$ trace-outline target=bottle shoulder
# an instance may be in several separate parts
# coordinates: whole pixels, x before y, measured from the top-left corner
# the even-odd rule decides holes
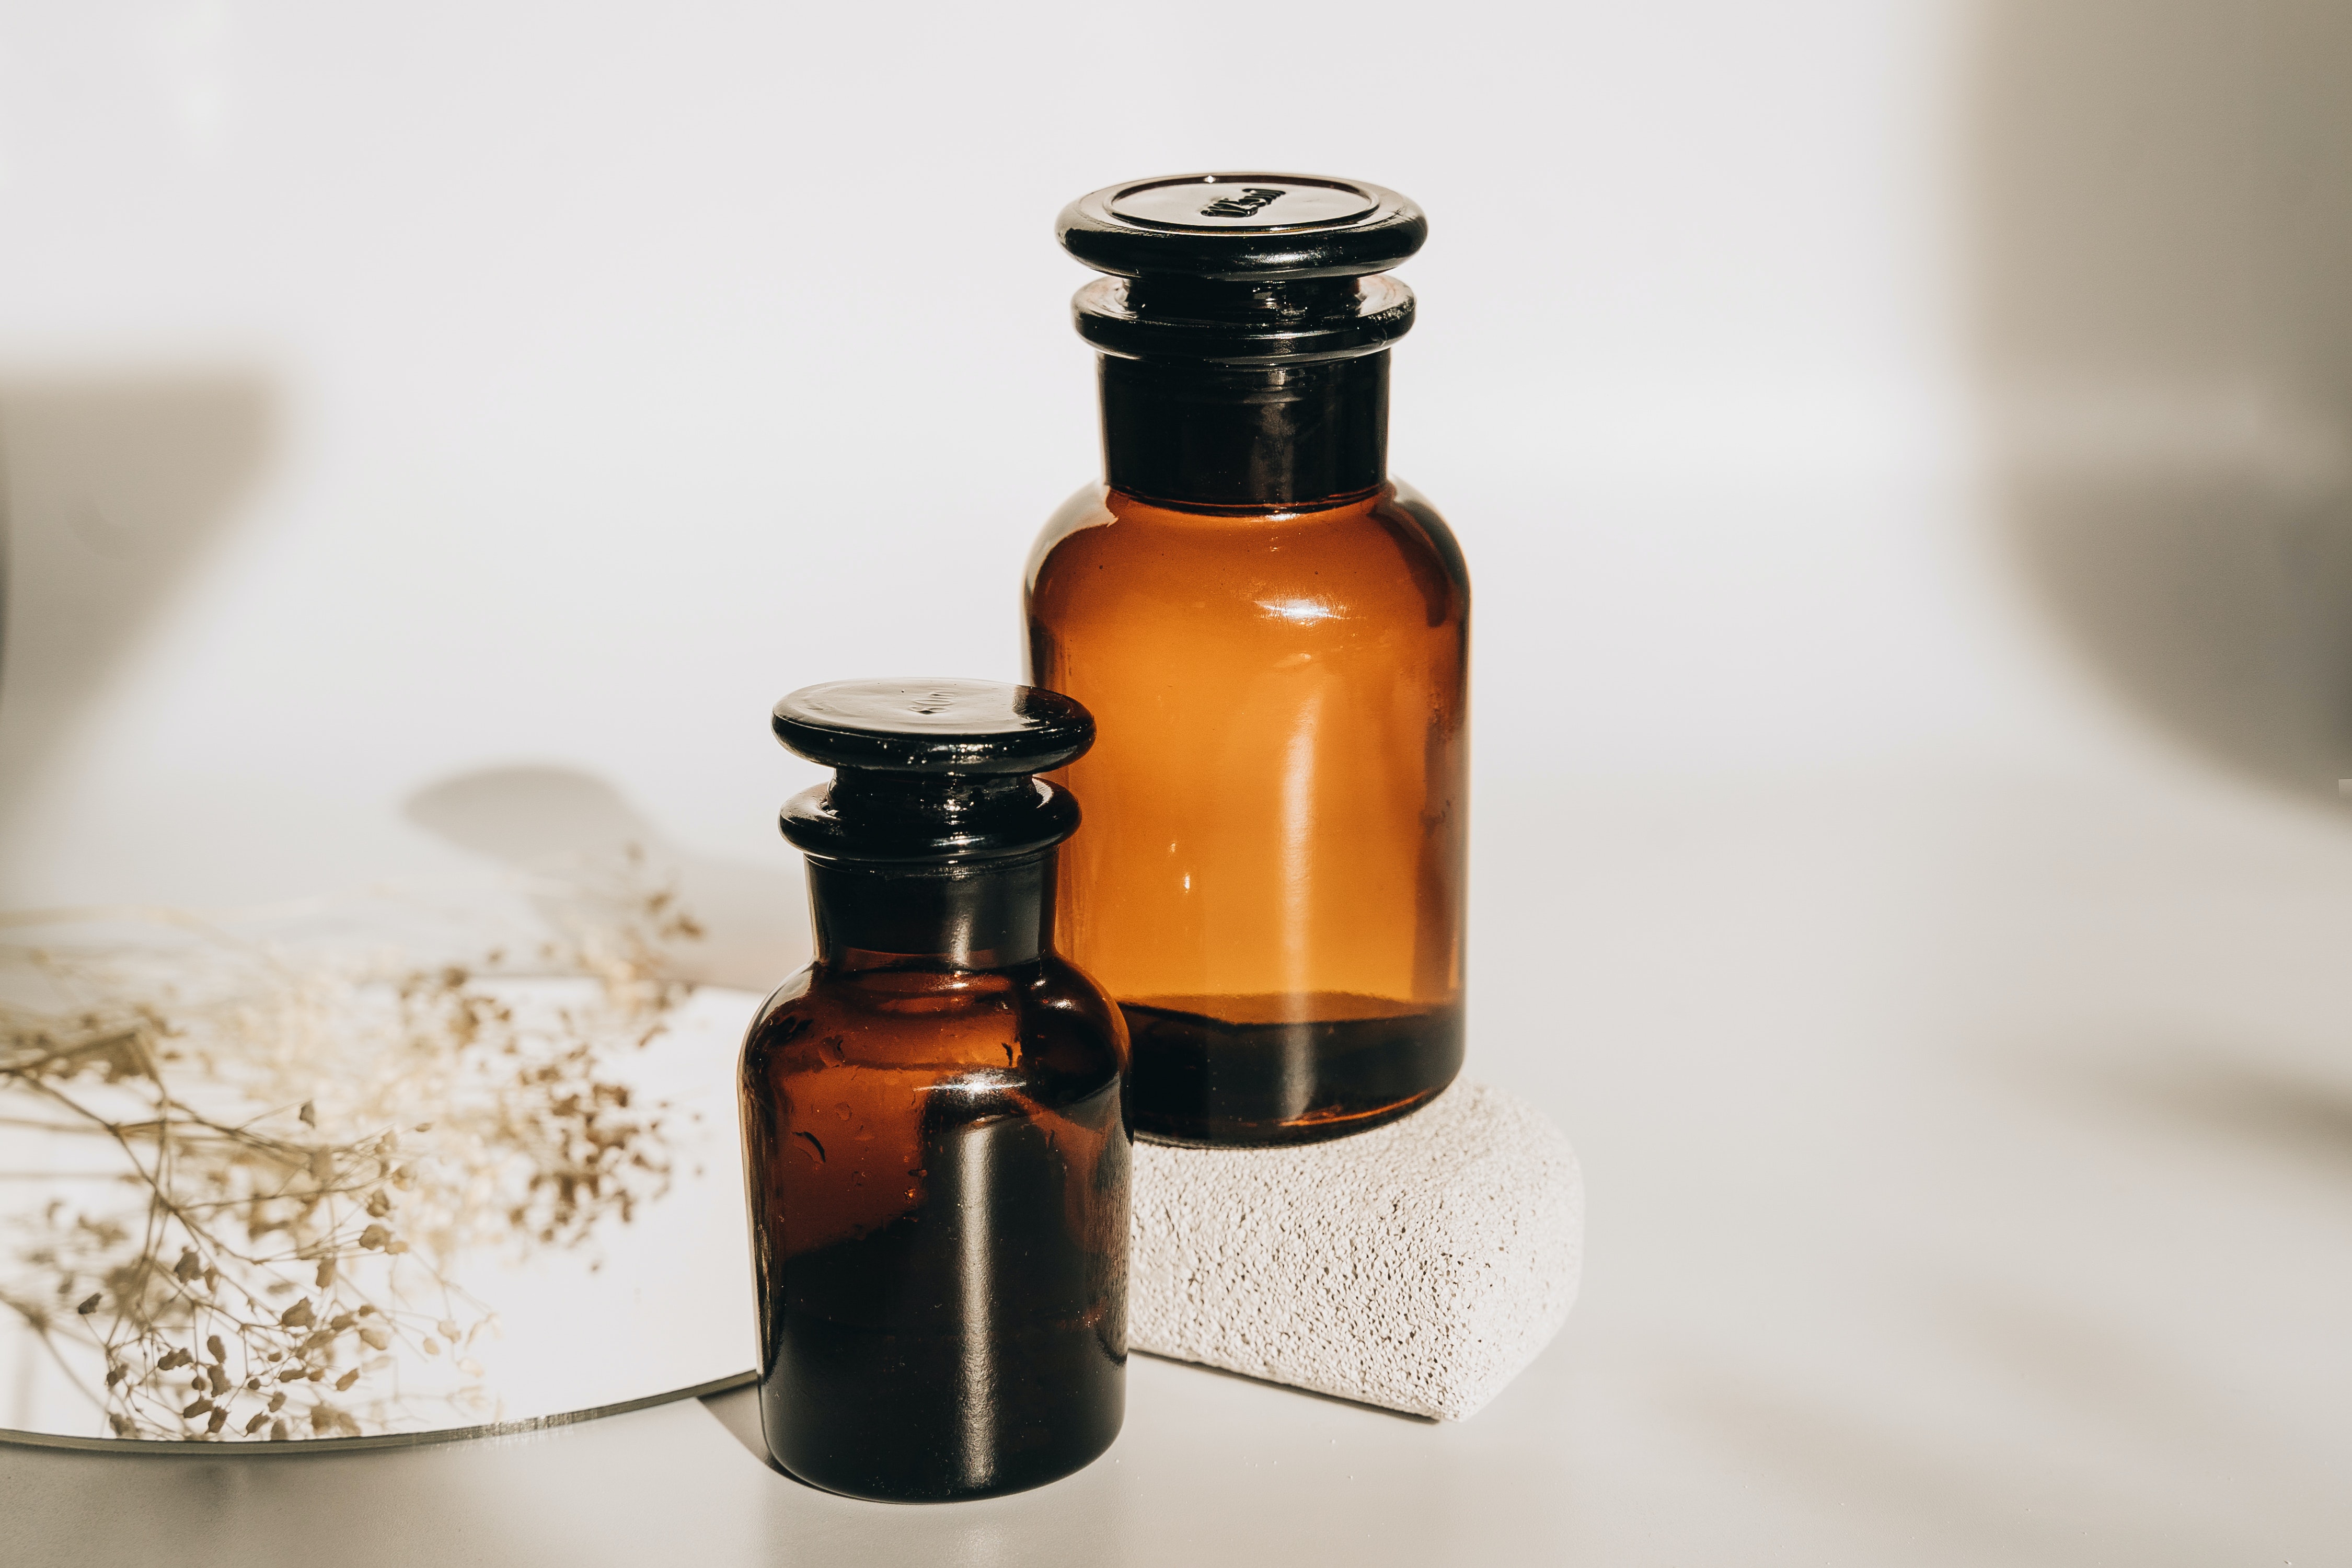
[[[1388,487],[1384,514],[1395,519],[1394,526],[1414,536],[1466,607],[1471,581],[1465,559],[1453,530],[1434,505],[1421,492],[1403,481],[1391,479]]]
[[[1418,608],[1430,626],[1466,621],[1470,581],[1461,548],[1441,512],[1420,492],[1393,479],[1370,495],[1339,506],[1259,514],[1181,510],[1148,503],[1097,485],[1079,490],[1049,521],[1030,554],[1024,589],[1033,616],[1139,594],[1162,601],[1200,605],[1229,600],[1257,608],[1294,602],[1301,606],[1343,601],[1360,613]]]
[[[966,1077],[997,1089],[1015,1089],[1048,1105],[1083,1099],[1118,1079],[1128,1060],[1123,1017],[1097,986],[1066,961],[1054,956],[1008,971],[884,970],[839,974],[814,964],[778,989],[757,1013],[746,1035],[740,1066],[748,1090],[837,1068],[908,1074],[933,1084]]]
[[[1098,482],[1079,487],[1049,518],[1034,542],[1024,568],[1024,592],[1034,593],[1045,566],[1066,542],[1086,531],[1108,525],[1118,521],[1108,505],[1108,489]]]

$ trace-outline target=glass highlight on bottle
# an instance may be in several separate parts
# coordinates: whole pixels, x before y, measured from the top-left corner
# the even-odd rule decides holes
[[[1225,1146],[1311,1142],[1378,1126],[1426,1102],[1454,1079],[1463,1058],[1469,580],[1458,546],[1436,510],[1386,473],[1389,345],[1412,324],[1413,296],[1383,270],[1419,248],[1426,224],[1412,202],[1374,185],[1301,176],[1216,174],[1139,182],[1094,193],[1062,214],[1063,244],[1106,276],[1079,291],[1076,320],[1099,358],[1106,484],[1085,487],[1051,520],[1032,553],[1024,591],[1029,679],[1083,701],[1101,724],[1097,747],[1057,776],[1087,800],[1087,826],[1064,849],[1059,876],[1066,950],[1118,1000],[1132,1035],[1130,1107],[1139,1135]]]
[[[740,1097],[760,1322],[761,1415],[768,1451],[782,1468],[815,1485],[857,1497],[909,1501],[984,1497],[1035,1486],[1079,1469],[1111,1445],[1123,1416],[1130,1132],[1121,1105],[1128,1038],[1117,1007],[1055,948],[1055,847],[1079,822],[1071,793],[1031,776],[1082,754],[1094,731],[1083,707],[1054,693],[979,681],[841,682],[800,690],[777,705],[773,726],[785,745],[838,771],[784,806],[783,834],[806,853],[816,936],[816,961],[770,997],[749,1030],[740,1062]]]

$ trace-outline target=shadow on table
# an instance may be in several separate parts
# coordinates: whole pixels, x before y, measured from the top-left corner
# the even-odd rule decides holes
[[[1194,1373],[1277,1391],[1281,1394],[1356,1410],[1419,1426],[1434,1427],[1444,1425],[1435,1417],[1402,1411],[1200,1363],[1142,1351],[1132,1351],[1132,1354],[1187,1369]]]
[[[765,993],[808,962],[811,947],[807,897],[803,878],[782,856],[772,870],[692,853],[672,845],[609,784],[584,772],[556,766],[517,766],[468,772],[431,784],[412,795],[403,808],[409,820],[458,847],[524,871],[559,869],[568,865],[609,858],[633,847],[644,853],[653,877],[673,880],[681,904],[705,930],[702,940],[679,946],[675,967],[683,979]]]
[[[2336,1182],[2352,1178],[2352,1085],[2342,1078],[2251,1059],[2245,1055],[2214,1048],[2189,1051],[2158,1048],[2075,1063],[2066,1068],[2042,1062],[2037,1072],[2075,1104],[2149,1126],[2175,1142],[2195,1139],[2231,1152],[2254,1153],[2294,1163]]]
[[[774,1473],[795,1485],[820,1491],[775,1463],[768,1452],[762,1433],[758,1384],[752,1384],[700,1397],[702,1405],[746,1451]]]

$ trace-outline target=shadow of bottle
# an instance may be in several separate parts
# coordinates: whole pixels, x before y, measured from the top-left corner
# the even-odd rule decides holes
[[[2221,7],[2193,0],[1993,0],[1979,8],[1969,101],[1977,326],[2005,532],[2022,574],[2074,646],[2131,709],[2212,761],[2304,796],[2333,795],[2352,769],[2352,10],[2323,0],[2268,0]]]
[[[654,877],[674,881],[680,902],[704,930],[701,940],[679,946],[674,967],[680,978],[765,993],[808,962],[811,946],[807,894],[796,865],[780,849],[777,868],[757,868],[684,851],[672,845],[607,782],[576,770],[550,766],[517,766],[468,772],[428,785],[410,795],[403,809],[408,820],[459,847],[526,871],[552,870],[619,857],[634,847],[646,855]]]

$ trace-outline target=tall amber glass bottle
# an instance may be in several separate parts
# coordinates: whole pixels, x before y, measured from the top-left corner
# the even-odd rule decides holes
[[[1423,1103],[1451,1082],[1462,1062],[1469,588],[1460,550],[1434,509],[1386,474],[1389,346],[1412,325],[1412,294],[1383,271],[1419,248],[1426,223],[1411,201],[1372,184],[1291,175],[1213,174],[1145,180],[1094,192],[1061,215],[1063,245],[1103,273],[1075,299],[1079,333],[1098,351],[1106,483],[1085,487],[1050,521],[1033,552],[1024,589],[1030,680],[1083,701],[1101,724],[1099,744],[1060,776],[1087,802],[1088,826],[1064,851],[1059,879],[1065,948],[1121,1004],[1132,1037],[1130,1110],[1139,1134],[1221,1146],[1312,1142],[1377,1126]]]
[[[740,1088],[760,1325],[761,1417],[770,1455],[793,1475],[837,1492],[887,1500],[942,1500],[1015,1491],[1074,1472],[1108,1447],[1122,1425],[1130,1132],[1121,1108],[1126,1036],[1117,1007],[1054,947],[1055,849],[1079,821],[1070,792],[1030,776],[1082,753],[1093,730],[1083,708],[1054,693],[982,682],[843,682],[796,691],[775,709],[775,732],[793,750],[839,770],[783,808],[783,834],[808,855],[816,961],[772,995],[751,1026],[741,1058]]]

